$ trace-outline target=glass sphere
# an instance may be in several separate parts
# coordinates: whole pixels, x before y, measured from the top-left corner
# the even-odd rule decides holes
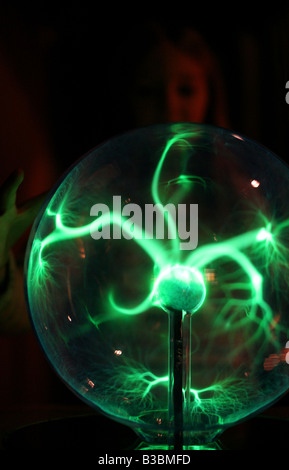
[[[263,410],[284,394],[289,387],[288,332],[289,321],[288,308],[289,172],[287,166],[267,149],[253,141],[227,130],[204,125],[183,123],[151,126],[118,136],[100,145],[75,163],[52,190],[34,224],[28,244],[25,263],[26,295],[32,323],[42,348],[56,372],[73,392],[93,408],[130,427],[146,442],[165,447],[175,445],[177,440],[186,447],[211,442],[229,427]]]

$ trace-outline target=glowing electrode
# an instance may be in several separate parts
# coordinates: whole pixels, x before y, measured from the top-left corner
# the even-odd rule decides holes
[[[183,449],[183,389],[185,389],[186,407],[190,398],[191,378],[191,324],[190,320],[191,314],[195,312],[200,308],[204,301],[206,293],[204,281],[200,272],[189,266],[176,265],[167,267],[161,271],[155,283],[155,294],[162,308],[169,313],[169,336],[170,340],[169,345],[169,411],[171,426],[171,434],[173,434],[173,447],[175,451]]]
[[[155,295],[159,300],[160,304],[164,309],[182,311],[189,313],[197,311],[203,303],[205,298],[206,292],[204,281],[201,273],[193,268],[186,266],[176,265],[162,270],[157,279],[155,285]]]

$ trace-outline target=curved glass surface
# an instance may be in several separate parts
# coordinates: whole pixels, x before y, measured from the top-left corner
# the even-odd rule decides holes
[[[264,147],[230,131],[209,126],[183,123],[153,126],[126,133],[100,145],[78,161],[52,190],[33,227],[26,254],[26,295],[32,323],[43,350],[57,373],[71,390],[92,407],[132,428],[148,443],[164,446],[189,446],[211,442],[227,428],[266,408],[286,392],[289,385],[288,348],[288,304],[289,168]]]

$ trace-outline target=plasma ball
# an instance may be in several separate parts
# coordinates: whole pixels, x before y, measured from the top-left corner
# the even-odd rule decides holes
[[[205,300],[206,292],[204,281],[200,272],[190,267],[177,265],[162,270],[156,281],[155,290],[156,296],[162,307],[166,310],[173,310],[184,311],[190,313],[196,312],[201,306]]]

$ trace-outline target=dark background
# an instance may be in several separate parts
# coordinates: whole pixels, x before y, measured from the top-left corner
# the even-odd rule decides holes
[[[110,124],[110,117],[114,112],[114,104],[110,101],[106,72],[112,61],[119,43],[128,38],[132,28],[144,20],[145,6],[140,6],[138,12],[131,9],[125,9],[106,11],[103,5],[58,7],[44,7],[41,3],[36,6],[0,7],[0,43],[19,81],[33,101],[40,119],[44,120],[54,156],[71,161],[78,158],[101,140],[114,134],[115,130]],[[287,1],[271,4],[255,4],[251,7],[224,4],[200,6],[190,2],[188,11],[184,10],[180,18],[176,18],[176,7],[172,8],[172,15],[164,11],[156,19],[167,23],[189,25],[198,30],[205,38],[220,60],[224,75],[228,98],[230,122],[231,128],[261,142],[282,158],[287,159],[288,149],[287,138],[289,119],[289,105],[285,102],[286,83],[289,78],[289,9]],[[115,80],[119,73],[115,70]]]

